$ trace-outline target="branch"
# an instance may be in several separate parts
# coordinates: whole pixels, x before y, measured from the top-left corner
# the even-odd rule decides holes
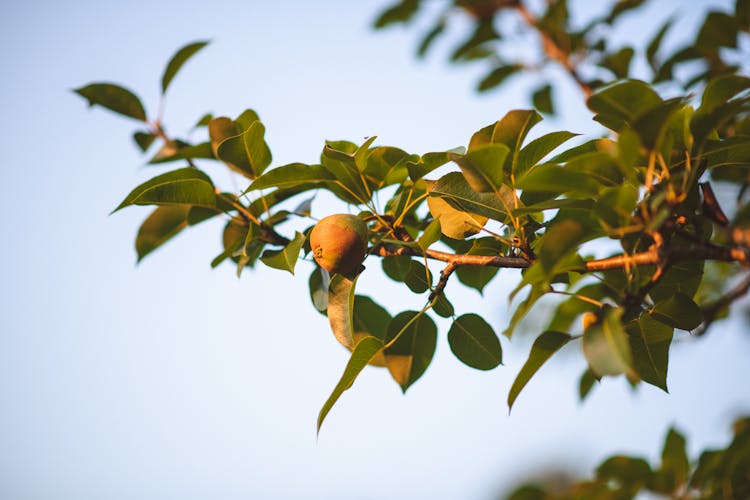
[[[525,22],[539,33],[544,51],[551,60],[556,61],[566,70],[578,85],[586,97],[593,95],[593,90],[589,84],[579,75],[576,66],[571,59],[569,52],[557,44],[550,34],[540,27],[539,22],[529,10],[520,1],[514,4],[517,11]]]
[[[725,294],[713,302],[703,307],[701,311],[704,319],[702,324],[693,332],[696,336],[701,336],[705,334],[710,326],[715,320],[719,313],[725,308],[731,305],[732,303],[746,295],[750,289],[750,273],[735,287]]]

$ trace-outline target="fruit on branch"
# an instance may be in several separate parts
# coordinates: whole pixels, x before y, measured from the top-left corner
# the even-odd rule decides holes
[[[314,258],[317,263],[332,274],[336,273],[351,276],[358,272],[366,254],[368,242],[368,228],[365,222],[358,217],[350,214],[334,214],[321,219],[314,227],[310,235],[310,242]]]

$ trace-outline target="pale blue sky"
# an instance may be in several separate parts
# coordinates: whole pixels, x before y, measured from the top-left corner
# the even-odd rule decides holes
[[[132,240],[148,209],[133,208],[107,216],[132,187],[161,170],[146,166],[129,139],[135,123],[97,109],[91,110],[69,90],[95,80],[120,82],[141,95],[148,110],[155,110],[163,65],[181,44],[208,37],[214,42],[186,66],[173,83],[167,102],[166,124],[173,133],[183,136],[204,111],[235,116],[248,106],[257,110],[266,125],[275,164],[316,160],[324,140],[379,135],[379,142],[419,153],[466,144],[471,133],[514,108],[527,106],[527,87],[519,83],[481,97],[472,92],[481,69],[445,65],[446,44],[439,44],[427,62],[415,62],[416,31],[398,29],[376,34],[368,27],[383,1],[356,2],[72,2],[12,1],[0,5],[0,36],[3,168],[0,336],[0,497],[9,499],[408,498],[492,498],[539,464],[559,460],[584,473],[605,456],[619,451],[657,458],[665,431],[672,422],[689,435],[690,451],[727,442],[732,417],[750,409],[747,356],[750,340],[734,322],[721,323],[705,338],[692,342],[682,333],[672,350],[668,395],[648,385],[632,393],[622,379],[604,381],[583,405],[577,403],[577,378],[585,364],[578,347],[543,369],[522,394],[508,417],[506,394],[527,353],[528,343],[503,341],[505,365],[487,373],[460,365],[448,349],[443,322],[434,362],[404,397],[384,370],[368,369],[333,409],[317,442],[314,419],[346,363],[347,355],[329,333],[327,321],[311,308],[306,290],[310,263],[300,262],[297,277],[261,267],[237,280],[228,265],[212,271],[208,263],[220,251],[220,225],[206,224],[189,231],[136,267]],[[451,282],[448,291],[459,313],[479,312],[500,332],[508,320],[507,294],[517,275],[503,270],[483,297]],[[563,82],[564,120],[544,122],[539,131],[560,128],[589,133],[597,130],[571,85]],[[422,302],[371,272],[358,285],[394,313]],[[324,200],[313,208],[317,217],[342,208]],[[232,180],[218,169],[209,169],[219,184],[231,189]],[[682,3],[660,2],[665,17]],[[632,19],[628,33],[638,33],[643,25]]]

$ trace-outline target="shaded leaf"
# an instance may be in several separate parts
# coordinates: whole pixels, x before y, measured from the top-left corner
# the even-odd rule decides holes
[[[667,391],[667,378],[669,350],[673,336],[674,329],[657,321],[647,314],[644,314],[636,320],[629,322],[625,327],[632,355],[632,365],[639,377],[646,382]]]
[[[521,391],[532,377],[551,356],[571,340],[571,336],[565,333],[553,331],[546,331],[539,336],[534,342],[527,360],[516,377],[510,390],[507,401],[510,410]]]
[[[431,318],[425,314],[414,311],[406,311],[396,315],[389,324],[387,331],[388,342],[394,342],[384,350],[387,367],[391,375],[404,392],[422,375],[431,362],[435,350],[437,338],[437,327]]]
[[[681,292],[678,292],[667,299],[657,303],[650,312],[653,318],[663,323],[672,327],[688,331],[692,330],[698,327],[703,320],[702,313],[698,305],[689,297]]]
[[[383,28],[393,24],[402,23],[406,23],[415,15],[418,10],[420,2],[419,0],[401,0],[386,8],[378,17],[374,23],[375,28]]]
[[[342,376],[331,394],[321,409],[317,421],[317,431],[320,432],[320,429],[326,417],[343,392],[350,388],[363,368],[382,350],[383,346],[382,342],[375,337],[367,336],[362,339],[354,348],[351,356]]]
[[[552,85],[546,84],[534,91],[532,95],[532,102],[535,109],[543,113],[550,114],[550,115],[555,113],[552,97]]]
[[[579,400],[582,401],[588,396],[596,381],[598,380],[591,370],[587,368],[581,376],[579,382]]]
[[[309,278],[308,283],[311,301],[317,311],[325,314],[328,307],[328,291],[330,284],[330,277],[328,272],[319,267],[316,266]]]
[[[209,43],[209,41],[198,41],[186,45],[177,51],[168,63],[162,78],[162,94],[164,94],[172,80],[177,73],[188,59]]]
[[[507,78],[520,71],[523,67],[519,65],[503,65],[495,68],[480,81],[477,87],[477,92],[485,92],[494,88],[502,84]]]
[[[109,83],[93,83],[73,91],[87,99],[89,106],[99,105],[116,113],[142,121],[147,121],[146,113],[140,100],[134,93],[127,89],[118,85]]]
[[[583,331],[583,351],[593,373],[598,376],[609,375],[615,375],[629,371],[632,360],[632,356],[627,337],[620,320],[624,311],[620,308],[608,308],[600,321],[591,325]]]
[[[521,176],[536,165],[545,157],[562,144],[572,138],[578,135],[567,131],[559,131],[544,135],[532,141],[519,152],[515,173],[516,176]]]
[[[651,486],[655,491],[668,494],[681,490],[683,485],[687,482],[690,469],[690,464],[687,455],[685,437],[671,427],[665,440],[661,456],[662,460],[661,467],[656,471]]]
[[[476,314],[464,314],[453,322],[448,333],[448,340],[451,350],[458,359],[468,366],[482,370],[490,370],[502,363],[502,350],[500,342],[492,327],[482,318]]]
[[[206,142],[195,145],[189,145],[180,147],[170,154],[163,154],[161,151],[148,162],[150,164],[158,164],[180,160],[200,158],[207,159],[214,159],[214,157],[210,142]]]
[[[187,205],[158,206],[142,224],[138,232],[135,243],[137,254],[138,263],[147,255],[177,234],[187,226],[187,215],[191,207]]]
[[[139,131],[134,133],[133,138],[139,148],[142,152],[146,152],[149,148],[156,138],[155,134],[148,132]]]

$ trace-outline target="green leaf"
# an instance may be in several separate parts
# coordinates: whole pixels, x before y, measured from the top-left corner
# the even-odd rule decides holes
[[[502,198],[497,196],[493,193],[478,193],[471,188],[461,173],[452,172],[445,175],[433,184],[428,194],[433,197],[440,197],[457,210],[474,214],[503,222],[507,219],[508,207],[512,206],[514,192],[505,186],[502,193]]]
[[[288,271],[293,275],[294,271],[301,249],[305,242],[306,238],[304,234],[296,232],[295,238],[291,241],[281,250],[266,250],[261,257],[262,262],[272,268]]]
[[[631,61],[634,54],[634,49],[631,47],[625,47],[614,53],[607,54],[605,58],[601,61],[600,65],[610,70],[614,74],[617,79],[622,79],[628,76]]]
[[[485,287],[499,271],[499,268],[486,266],[459,266],[456,270],[456,277],[465,285],[475,289],[482,295]],[[471,248],[466,253],[469,255],[477,255],[494,256],[501,255],[502,249],[502,244],[491,237],[473,239]]]
[[[625,327],[632,355],[632,364],[635,371],[642,380],[667,392],[667,379],[669,348],[673,337],[673,329],[657,321],[647,314],[643,314],[636,320],[629,322]]]
[[[354,300],[353,319],[354,331],[355,337],[359,335],[363,336],[366,335],[373,336],[384,342],[387,336],[387,328],[392,319],[388,311],[374,301],[369,297],[360,295],[356,295]]]
[[[239,172],[252,179],[261,174],[271,162],[271,153],[264,139],[265,128],[260,121],[255,120],[241,134],[229,137],[220,142],[216,150],[217,157]]]
[[[408,22],[416,13],[419,7],[420,0],[401,0],[388,7],[388,8],[381,13],[374,23],[374,28],[383,28],[393,24]]]
[[[565,219],[551,226],[545,233],[543,237],[543,241],[539,243],[538,255],[542,268],[549,274],[556,270],[558,264],[566,256],[570,253],[575,251],[577,247],[585,236],[584,227],[578,222],[571,219]]]
[[[417,52],[417,56],[420,58],[424,57],[436,38],[444,31],[446,25],[445,20],[441,18],[439,22],[427,33],[424,36],[422,40],[419,45]]]
[[[500,342],[492,327],[482,318],[475,314],[464,314],[453,322],[448,333],[448,340],[451,350],[460,361],[471,367],[482,370],[490,370],[502,363],[502,350]]]
[[[431,362],[435,350],[437,338],[437,327],[431,318],[425,314],[414,311],[406,311],[396,315],[389,324],[387,331],[388,343],[397,338],[384,352],[387,367],[391,375],[404,392],[422,375]]]
[[[657,71],[657,62],[656,57],[664,37],[671,27],[675,19],[670,18],[663,24],[654,37],[649,43],[646,50],[646,57],[649,64],[653,71]]]
[[[411,269],[412,258],[408,256],[390,256],[382,258],[382,268],[386,275],[395,281],[401,282],[405,281]]]
[[[185,204],[212,207],[216,206],[216,196],[213,184],[208,176],[196,168],[190,167],[176,170],[157,176],[135,188],[112,213],[130,205],[162,205]]]
[[[552,88],[550,84],[546,84],[534,91],[532,95],[532,102],[535,109],[543,113],[551,115],[555,113],[552,97]]]
[[[430,222],[421,235],[417,241],[417,243],[423,251],[428,249],[429,247],[440,239],[441,232],[440,219],[435,219]]]
[[[273,187],[286,188],[309,185],[316,185],[328,182],[334,179],[333,175],[321,165],[308,165],[300,163],[292,163],[269,170],[259,177],[255,179],[245,192]]]
[[[412,158],[416,158],[416,155],[411,155],[400,149],[392,147],[380,146],[367,151],[366,156],[365,165],[362,171],[371,189],[376,190],[388,185],[397,184],[401,184],[406,178],[408,174],[406,166],[407,161]]]
[[[571,336],[566,333],[551,331],[547,331],[543,333],[534,341],[528,358],[514,381],[509,393],[507,402],[510,410],[521,391],[532,377],[551,356],[571,340]]]
[[[136,143],[141,151],[145,153],[149,148],[156,138],[156,135],[149,132],[139,131],[134,133],[133,138]]]
[[[672,327],[688,331],[695,329],[702,323],[703,319],[702,313],[698,305],[689,297],[681,292],[678,292],[667,299],[657,303],[651,311],[651,316],[655,319],[663,323]]]
[[[609,375],[615,375],[630,371],[632,356],[628,340],[620,319],[624,311],[620,308],[609,308],[599,322],[589,326],[583,333],[583,351],[593,373],[598,376]]]
[[[595,180],[585,173],[578,172],[552,164],[540,164],[523,175],[516,183],[516,187],[525,191],[534,192],[544,192],[561,194],[566,193],[580,193],[587,196],[597,194],[599,187]]]
[[[467,60],[471,58],[472,53],[478,50],[485,43],[500,38],[496,30],[495,30],[492,18],[479,19],[475,24],[475,29],[471,36],[456,48],[451,55],[451,61]]]
[[[462,239],[478,233],[486,223],[488,218],[456,209],[445,200],[437,197],[428,197],[427,202],[430,212],[435,220],[440,220],[440,227],[442,234],[448,237],[456,239]]]
[[[637,80],[628,80],[618,82],[595,93],[587,101],[588,107],[596,113],[595,120],[615,131],[619,131],[625,123],[629,123],[639,116],[660,104],[662,100],[659,96],[647,83]]]
[[[598,380],[591,370],[587,368],[581,376],[579,382],[579,400],[582,401],[588,396],[596,381]]]
[[[336,149],[328,142],[323,150],[321,157],[321,163],[333,176],[341,185],[345,191],[345,201],[357,203],[364,203],[370,199],[370,194],[367,187],[361,172],[357,167],[354,155]]]
[[[180,160],[200,158],[207,159],[215,159],[210,142],[205,142],[195,145],[190,145],[179,148],[172,154],[165,155],[157,153],[158,154],[147,163],[151,164],[158,164]]]
[[[328,291],[330,283],[330,277],[327,272],[321,268],[316,266],[310,276],[308,281],[310,296],[313,305],[317,311],[325,314],[328,307]]]
[[[523,67],[519,65],[511,64],[513,65],[502,65],[495,68],[482,79],[479,83],[477,89],[478,92],[485,92],[494,88],[500,85],[509,77],[521,70]]]
[[[454,308],[450,301],[447,298],[443,292],[437,298],[436,302],[432,310],[437,314],[442,317],[446,318],[450,318],[454,316],[455,312]]]
[[[700,30],[696,39],[695,45],[704,50],[718,49],[721,47],[726,47],[733,48],[737,46],[737,38],[738,24],[736,18],[726,13],[714,11],[708,14]]]
[[[690,464],[687,455],[685,437],[671,427],[665,440],[661,457],[662,461],[661,467],[656,471],[655,476],[652,482],[652,489],[658,492],[669,494],[682,490],[682,486],[687,482],[690,469]]]
[[[465,154],[466,150],[464,147],[458,147],[456,148],[442,152],[432,152],[424,154],[418,161],[407,161],[406,165],[409,176],[415,182],[434,170],[450,161],[449,154]]]
[[[212,149],[214,156],[218,158],[218,148],[221,143],[230,137],[237,136],[241,131],[234,121],[227,117],[217,117],[210,120],[208,124],[208,130]]]
[[[170,60],[166,68],[162,78],[162,94],[166,93],[166,91],[172,80],[177,73],[188,59],[209,43],[209,41],[198,41],[186,45],[177,51]]]
[[[353,313],[356,279],[352,280],[340,274],[334,274],[330,282],[328,293],[328,316],[331,329],[335,337],[341,344],[350,349],[354,348],[353,331]]]
[[[559,131],[544,135],[532,141],[519,152],[515,174],[518,178],[534,167],[545,157],[562,144],[570,139],[579,135],[566,131]]]
[[[99,105],[116,113],[142,121],[147,121],[145,110],[140,100],[134,93],[127,89],[118,85],[109,83],[93,83],[73,91],[87,99],[89,106]]]
[[[137,254],[138,263],[147,255],[177,234],[187,226],[187,215],[191,207],[188,205],[173,205],[171,206],[163,206],[156,208],[142,224],[138,232],[135,243]]]
[[[362,339],[354,348],[351,356],[342,376],[331,394],[321,409],[317,421],[317,432],[319,433],[322,425],[326,417],[343,392],[350,388],[359,374],[364,368],[383,348],[383,343],[375,337],[367,336]]]
[[[432,275],[423,264],[414,260],[410,260],[410,269],[404,280],[408,288],[414,293],[420,294],[426,292],[430,287],[432,283]]]
[[[504,174],[503,167],[506,158],[509,153],[509,148],[503,144],[487,144],[475,148],[465,155],[449,154],[449,158],[459,165],[469,186],[478,193],[494,192],[499,194],[502,187]]]
[[[598,467],[596,472],[597,478],[603,481],[612,481],[619,485],[619,491],[623,493],[622,498],[631,498],[641,489],[649,483],[652,475],[651,469],[648,463],[643,459],[624,456],[614,456],[609,458]]]

